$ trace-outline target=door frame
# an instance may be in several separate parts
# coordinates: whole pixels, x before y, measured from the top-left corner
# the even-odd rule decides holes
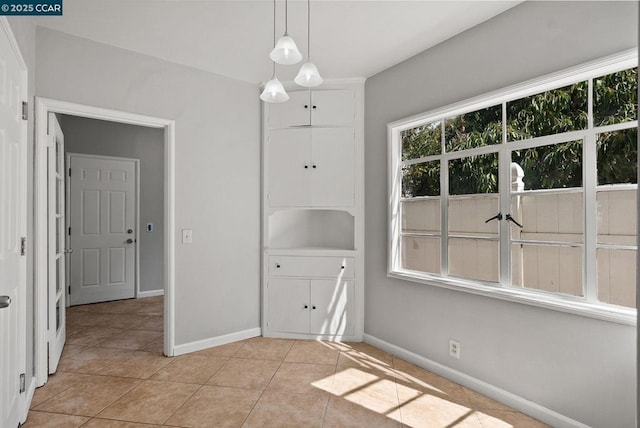
[[[70,168],[70,157],[76,157],[89,158],[105,160],[129,161],[134,163],[135,167],[135,193],[134,214],[135,234],[134,238],[136,244],[134,248],[134,295],[137,299],[140,293],[139,287],[140,285],[140,261],[139,256],[140,230],[140,207],[139,203],[140,193],[140,159],[132,158],[98,155],[72,152],[65,152],[65,169]],[[67,170],[65,173],[67,179],[65,185],[65,211],[70,214],[70,182]],[[66,307],[70,306],[69,283],[65,289]],[[69,234],[65,234],[65,241],[67,249],[71,248],[70,242],[71,240]],[[70,273],[68,258],[66,261],[66,279],[68,282]],[[70,227],[71,216],[67,214],[65,223],[66,228]]]
[[[167,119],[40,97],[35,98],[35,154],[34,177],[34,253],[35,343],[36,384],[41,387],[48,380],[47,359],[47,261],[48,254],[47,241],[47,216],[46,205],[48,196],[46,167],[47,131],[48,113],[58,113],[141,126],[164,129],[164,214],[165,218],[164,231],[164,263],[165,267],[164,292],[164,355],[174,356],[175,337],[175,121]]]

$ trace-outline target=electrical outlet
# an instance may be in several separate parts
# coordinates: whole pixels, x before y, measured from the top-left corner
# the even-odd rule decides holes
[[[460,359],[460,356],[461,346],[460,342],[452,339],[450,339],[449,346],[449,355],[454,358],[459,359]]]

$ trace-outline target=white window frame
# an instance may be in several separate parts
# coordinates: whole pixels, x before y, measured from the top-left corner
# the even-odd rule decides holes
[[[637,50],[633,49],[467,100],[389,123],[387,127],[388,143],[388,247],[387,273],[389,277],[491,297],[629,325],[636,326],[637,312],[636,308],[628,308],[597,302],[596,250],[597,246],[596,192],[611,186],[596,186],[596,134],[638,127],[638,120],[594,128],[592,110],[592,86],[594,78],[638,66]],[[578,297],[523,288],[510,287],[510,246],[501,243],[510,242],[508,221],[500,222],[499,259],[506,262],[499,265],[499,284],[448,277],[446,228],[448,208],[445,202],[449,194],[440,195],[441,203],[441,274],[430,274],[401,268],[401,234],[402,164],[441,160],[441,189],[448,189],[448,161],[452,159],[493,152],[498,153],[500,157],[509,156],[512,150],[583,139],[583,198],[584,202],[583,243],[583,285],[586,296]],[[567,86],[581,81],[587,81],[589,85],[589,120],[587,129],[534,138],[521,142],[506,142],[506,102]],[[499,144],[452,152],[444,152],[444,133],[442,154],[402,162],[402,131],[467,113],[494,106],[502,104],[503,141]],[[499,180],[500,208],[503,213],[509,213],[510,180]],[[509,162],[500,161],[500,177],[510,177]],[[634,185],[616,185],[616,189],[629,187],[638,188]],[[561,188],[549,192],[563,192]]]

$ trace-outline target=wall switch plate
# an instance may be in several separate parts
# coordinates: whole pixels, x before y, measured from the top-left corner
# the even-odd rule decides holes
[[[147,223],[146,227],[146,231],[148,232],[152,232],[153,230],[153,224],[151,223]]]
[[[192,237],[192,230],[190,229],[183,229],[182,232],[182,243],[185,244],[190,244],[193,242]]]
[[[460,359],[460,351],[461,346],[460,342],[452,339],[450,339],[449,346],[449,355],[454,358],[459,359]]]

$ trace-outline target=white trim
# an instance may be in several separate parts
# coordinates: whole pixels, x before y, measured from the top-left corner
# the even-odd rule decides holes
[[[174,346],[174,356],[177,356],[217,346],[255,337],[261,336],[261,328],[258,327],[254,328],[227,334],[178,345]]]
[[[140,159],[124,157],[99,155],[73,152],[66,152],[65,159],[65,169],[64,173],[66,178],[66,212],[70,213],[70,181],[67,169],[71,168],[70,163],[72,157],[105,160],[124,161],[133,162],[135,167],[135,191],[134,196],[135,200],[134,207],[135,241],[134,252],[134,297],[138,298],[139,294],[140,280],[140,239],[139,235],[140,223]],[[65,288],[66,298],[66,306],[69,307],[71,301],[68,284]],[[65,234],[66,248],[71,248],[70,243],[71,240],[69,234]],[[66,228],[70,227],[71,216],[68,214],[65,216],[66,222]],[[67,261],[67,268],[70,266]]]
[[[396,271],[388,273],[388,277],[413,282],[494,298],[502,300],[544,308],[602,320],[630,326],[636,326],[637,318],[635,309],[625,308],[585,302],[567,295],[565,299],[559,299],[557,294],[532,291],[524,289],[502,287],[495,283],[488,285],[478,282],[448,277],[439,277],[412,271]]]
[[[146,298],[160,296],[164,296],[164,293],[165,294],[163,289],[158,289],[160,290],[156,290],[140,291],[138,292],[137,297],[138,299],[142,298]]]
[[[451,368],[420,355],[365,333],[364,341],[369,344],[423,368],[491,398],[554,427],[559,428],[588,428],[588,426],[552,410],[488,383]]]
[[[164,186],[165,202],[164,206],[165,222],[165,252],[164,256],[165,272],[164,292],[166,296],[164,320],[164,354],[173,357],[175,334],[175,305],[174,300],[175,290],[175,240],[174,236],[175,224],[175,120],[148,116],[51,99],[36,97],[35,104],[35,145],[34,192],[35,196],[34,207],[34,248],[35,252],[34,269],[35,324],[36,386],[42,386],[47,380],[46,359],[47,337],[46,312],[47,292],[46,275],[47,271],[46,224],[46,211],[41,208],[45,206],[47,192],[46,179],[47,116],[49,112],[57,113],[155,128],[164,128],[164,155],[165,181]]]

